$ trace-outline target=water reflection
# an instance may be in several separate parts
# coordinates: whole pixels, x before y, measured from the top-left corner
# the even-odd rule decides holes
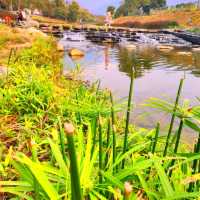
[[[126,73],[130,76],[132,69],[133,68],[135,72],[135,77],[138,78],[143,76],[145,72],[152,69],[153,67],[153,63],[152,65],[153,58],[150,54],[146,54],[146,57],[144,53],[143,57],[134,50],[130,50],[126,48],[119,48],[119,56],[118,54],[119,62],[119,70]]]
[[[198,85],[200,85],[200,52],[194,52],[183,49],[179,50],[159,50],[154,47],[152,47],[141,45],[136,45],[136,48],[130,48],[130,44],[127,45],[121,44],[113,46],[111,45],[99,45],[87,42],[79,44],[75,43],[64,42],[64,45],[70,48],[74,47],[83,50],[85,53],[85,57],[77,61],[72,60],[66,53],[65,58],[65,69],[69,69],[73,65],[79,63],[84,70],[84,79],[91,81],[101,80],[101,86],[105,88],[110,88],[113,92],[116,98],[120,98],[127,97],[129,88],[131,68],[134,67],[136,79],[135,83],[134,100],[136,107],[132,116],[132,120],[138,125],[149,127],[153,127],[158,120],[163,124],[168,124],[169,120],[168,116],[155,113],[144,117],[149,110],[141,105],[150,97],[156,97],[174,101],[176,94],[180,78],[186,75],[182,96],[184,98],[190,99],[193,105],[197,103],[195,100],[196,96],[200,96]]]
[[[119,62],[119,70],[126,73],[130,76],[132,66],[133,67],[134,67],[136,74],[136,78],[138,78],[142,76],[153,68],[158,68],[156,67],[163,68],[164,70],[171,69],[169,70],[180,71],[186,71],[192,74],[197,77],[199,77],[200,75],[200,52],[196,52],[182,51],[181,52],[175,51],[166,52],[158,51],[157,49],[153,48],[142,48],[135,50],[130,50],[126,48],[119,48],[119,56],[118,54]]]

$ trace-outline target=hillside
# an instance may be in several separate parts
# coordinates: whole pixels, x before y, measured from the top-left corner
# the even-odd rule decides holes
[[[196,10],[192,11],[188,10],[178,10],[174,11],[170,10],[166,10],[164,11],[154,12],[152,15],[148,16],[135,16],[121,17],[114,20],[113,25],[114,26],[136,27],[139,28],[166,28],[171,26],[175,26],[177,25],[183,27],[189,27],[187,28],[194,27],[199,27],[200,25],[200,10]]]

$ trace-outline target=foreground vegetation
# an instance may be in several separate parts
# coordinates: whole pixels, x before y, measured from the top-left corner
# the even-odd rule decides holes
[[[62,74],[62,67],[59,54],[56,50],[56,42],[48,38],[41,38],[34,42],[33,46],[10,57],[8,74],[2,75],[0,79],[0,173],[0,197],[6,199],[25,199],[29,200],[36,199],[52,200],[63,199],[93,199],[122,199],[131,200],[136,199],[140,200],[145,199],[197,199],[200,195],[200,153],[200,138],[195,142],[193,151],[181,142],[181,135],[184,127],[189,127],[195,131],[198,139],[200,131],[199,125],[200,113],[200,106],[190,107],[187,101],[179,105],[182,87],[185,80],[181,80],[175,103],[170,103],[157,99],[149,99],[147,105],[172,115],[168,133],[160,131],[160,124],[155,121],[155,129],[149,130],[137,127],[129,123],[129,118],[133,107],[131,102],[134,85],[134,68],[132,74],[128,101],[116,101],[110,91],[99,89],[100,82],[88,85],[76,79],[79,68],[70,72],[70,79],[65,78]],[[117,112],[127,109],[127,114],[125,120],[118,117]],[[180,124],[176,127],[174,120],[178,120]]]

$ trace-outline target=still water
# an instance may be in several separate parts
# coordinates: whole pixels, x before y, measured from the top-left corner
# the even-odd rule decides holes
[[[71,42],[63,40],[62,41],[66,49],[77,48],[85,52],[85,56],[78,59],[72,59],[66,53],[64,57],[65,70],[72,69],[79,63],[83,71],[83,79],[91,81],[101,80],[101,88],[108,88],[112,90],[116,99],[127,97],[129,89],[131,67],[135,68],[136,78],[134,88],[134,98],[135,106],[134,113],[132,113],[132,121],[138,125],[146,127],[154,127],[157,121],[167,125],[170,119],[168,115],[163,113],[156,113],[149,115],[151,109],[147,108],[143,105],[148,98],[153,97],[161,98],[173,102],[175,98],[180,79],[184,77],[186,78],[183,89],[182,95],[182,99],[189,99],[192,106],[198,103],[195,97],[200,96],[200,52],[194,52],[190,50],[181,49],[177,50],[158,50],[155,46],[149,45],[129,43],[125,42],[114,46],[108,44],[102,45],[92,43],[88,41],[76,42]]]

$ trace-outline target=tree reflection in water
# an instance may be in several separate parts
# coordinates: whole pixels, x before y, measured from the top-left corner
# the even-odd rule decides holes
[[[145,72],[145,71],[153,69],[152,60],[151,54],[147,54],[149,55],[144,57],[144,56],[139,54],[134,50],[130,50],[126,48],[120,48],[119,51],[119,71],[127,73],[130,77],[132,68],[135,70],[135,77],[138,78],[143,76]]]
[[[187,71],[197,77],[200,77],[200,52],[186,53],[188,52],[183,50],[182,54],[176,50],[170,51],[160,51],[154,48],[140,48],[136,50],[130,49],[123,47],[124,48],[119,48],[119,52],[118,56],[119,62],[119,69],[121,72],[125,72],[129,77],[131,73],[131,68],[134,67],[135,71],[135,77],[137,78],[141,77],[150,70],[159,66],[161,68],[168,68],[173,71]]]

